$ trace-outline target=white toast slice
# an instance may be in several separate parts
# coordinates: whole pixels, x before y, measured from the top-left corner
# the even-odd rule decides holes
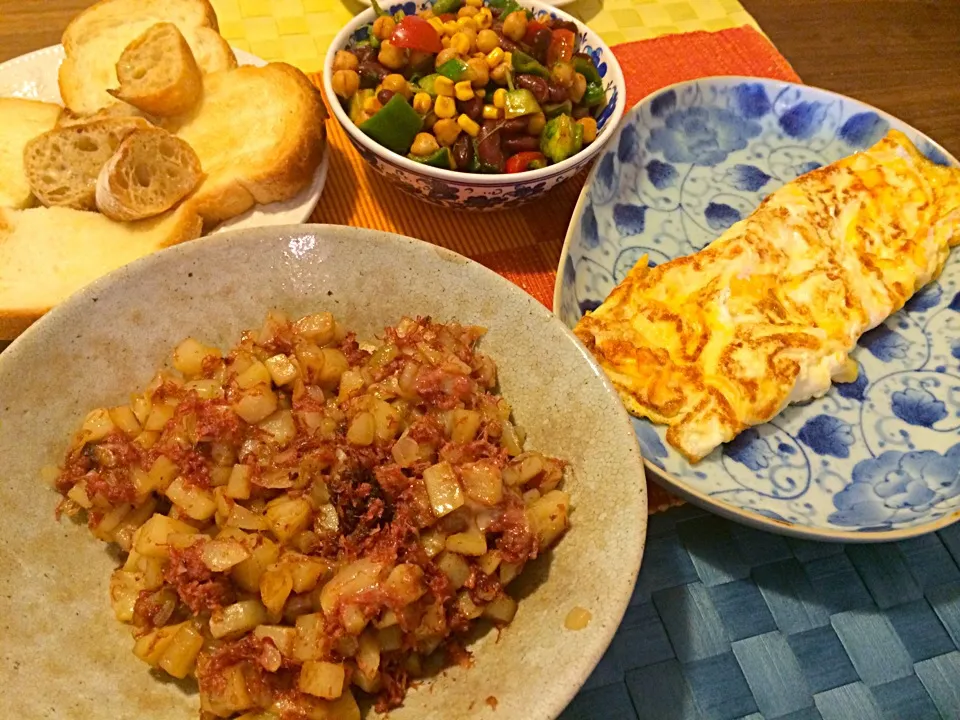
[[[53,128],[58,121],[62,108],[58,105],[32,100],[16,98],[0,98],[0,174],[0,207],[23,208],[32,206],[36,201],[31,191],[24,168],[23,159],[24,149],[29,141]]]

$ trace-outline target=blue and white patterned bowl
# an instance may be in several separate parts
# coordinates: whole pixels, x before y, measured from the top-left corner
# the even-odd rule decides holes
[[[562,162],[541,169],[512,174],[474,174],[429,167],[388,150],[362,133],[350,119],[332,89],[333,60],[337,51],[343,49],[351,38],[360,33],[367,34],[361,28],[374,20],[374,12],[371,8],[359,14],[341,30],[330,46],[324,63],[324,85],[327,102],[353,144],[367,163],[375,170],[397,184],[403,191],[437,205],[451,208],[487,210],[514,207],[534,200],[588,166],[614,132],[623,114],[626,90],[621,68],[610,48],[592,31],[574,17],[538,0],[518,0],[519,4],[533,12],[536,18],[548,17],[576,23],[579,29],[578,42],[580,50],[592,55],[607,91],[608,104],[598,118],[598,138],[578,154]],[[431,7],[433,0],[390,5],[390,14],[402,10],[408,14]]]
[[[856,383],[835,385],[825,397],[789,408],[772,422],[748,431],[693,466],[665,441],[665,427],[633,420],[646,462],[663,484],[692,501],[727,517],[776,532],[824,540],[887,541],[930,532],[960,518],[960,252],[954,252],[940,278],[917,294],[902,311],[862,337],[853,355],[861,369]],[[958,164],[938,144],[897,119],[861,102],[819,89],[756,78],[716,77],[670,86],[633,107],[588,179],[568,232],[555,289],[554,309],[571,328],[585,312],[598,306],[645,252],[653,265],[698,251],[733,223],[750,213],[768,193],[803,173],[870,146],[892,128],[905,132],[930,159],[942,164]]]

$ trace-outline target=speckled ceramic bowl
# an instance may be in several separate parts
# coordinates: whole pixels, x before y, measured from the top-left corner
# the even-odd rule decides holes
[[[599,135],[596,141],[571,158],[542,169],[513,174],[474,174],[429,167],[392,152],[367,136],[351,121],[332,89],[333,62],[336,52],[344,48],[350,39],[360,32],[366,37],[363,27],[374,20],[374,12],[371,8],[359,14],[343,28],[331,44],[324,65],[324,84],[326,99],[338,121],[345,129],[349,139],[372,168],[392,181],[405,192],[425,199],[434,204],[450,208],[483,210],[513,207],[535,200],[560,183],[572,177],[587,166],[613,134],[624,112],[626,89],[621,69],[615,55],[599,36],[576,18],[546,3],[535,0],[517,0],[521,6],[530,10],[537,17],[550,17],[576,23],[579,29],[578,46],[593,57],[606,90],[608,104],[598,118]],[[381,6],[391,14],[401,10],[408,14],[430,7],[434,0],[409,1],[401,3],[380,2]]]
[[[481,346],[499,364],[502,389],[529,435],[529,446],[571,461],[566,486],[573,498],[572,528],[555,549],[528,567],[517,588],[523,596],[515,622],[499,636],[491,632],[474,643],[475,667],[450,670],[408,695],[405,706],[389,714],[392,720],[545,720],[558,716],[604,652],[627,606],[644,548],[647,504],[642,462],[628,418],[610,385],[570,332],[542,306],[508,281],[460,256],[425,243],[382,233],[326,226],[293,226],[237,232],[188,244],[140,260],[91,285],[43,318],[0,355],[0,513],[0,659],[4,680],[0,718],[103,720],[197,718],[198,697],[179,684],[159,681],[132,655],[129,631],[115,620],[108,604],[108,577],[118,560],[83,527],[54,520],[55,493],[41,482],[41,468],[57,461],[71,433],[91,407],[124,402],[132,390],[146,384],[179,340],[190,335],[227,347],[244,328],[258,327],[267,308],[282,308],[294,315],[329,309],[367,338],[407,314],[482,324],[490,329]],[[564,629],[564,618],[576,605],[590,610],[593,620],[579,632]]]

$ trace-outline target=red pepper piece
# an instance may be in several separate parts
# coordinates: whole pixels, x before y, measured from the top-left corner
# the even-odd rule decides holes
[[[436,54],[443,49],[439,34],[427,20],[415,15],[409,15],[404,17],[396,27],[390,37],[391,43],[395,46],[421,52]]]
[[[573,56],[576,42],[576,36],[572,31],[564,29],[553,30],[551,43],[548,49],[547,56],[547,64],[550,66],[557,62],[570,62]]]
[[[525,171],[529,169],[530,164],[536,162],[546,164],[546,158],[542,153],[533,151],[516,153],[508,159],[506,165],[506,173],[517,173]]]

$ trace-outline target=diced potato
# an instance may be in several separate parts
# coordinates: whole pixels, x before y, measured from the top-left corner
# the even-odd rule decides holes
[[[176,409],[176,404],[172,403],[154,403],[151,408],[150,413],[143,425],[143,429],[147,431],[162,431],[170,419],[174,416]]]
[[[426,469],[423,474],[423,478],[434,514],[438,517],[442,517],[465,504],[464,496],[455,472],[450,464],[444,461]]]
[[[225,572],[250,557],[251,552],[245,545],[235,540],[227,539],[214,539],[204,544],[201,553],[201,559],[208,569],[214,572]]]
[[[346,439],[350,444],[358,446],[369,446],[373,441],[376,434],[376,423],[372,413],[364,411],[357,414],[350,423],[347,432]]]
[[[514,579],[518,576],[522,566],[516,563],[502,563],[500,566],[500,581],[502,586],[506,586]]]
[[[342,695],[345,677],[345,672],[342,664],[323,661],[308,660],[302,665],[298,679],[297,687],[300,691],[329,700],[337,699]]]
[[[502,558],[500,551],[496,550],[490,550],[478,559],[477,563],[480,568],[485,574],[489,575],[495,572],[498,568],[501,562]]]
[[[374,418],[377,437],[382,441],[386,441],[394,439],[401,428],[401,420],[400,413],[389,403],[383,400],[375,399],[372,405],[371,411]]]
[[[319,506],[317,510],[315,523],[317,532],[323,532],[335,534],[339,532],[339,517],[336,509],[330,502]]]
[[[457,595],[456,606],[460,614],[471,620],[478,618],[483,612],[483,607],[476,605],[467,591],[462,591]]]
[[[519,455],[523,452],[522,443],[515,427],[508,420],[503,420],[501,430],[501,445],[511,457],[515,457]]]
[[[115,426],[128,435],[135,436],[141,432],[141,425],[131,407],[124,405],[110,409],[109,414],[111,420]]]
[[[400,467],[410,467],[420,460],[420,448],[418,443],[410,437],[403,435],[394,443],[392,450],[392,455],[394,459]]]
[[[182,628],[188,626],[189,622],[160,627],[137,638],[133,652],[140,659],[154,667],[158,666],[165,652],[172,642],[175,636]]]
[[[482,416],[477,411],[462,409],[455,409],[452,414],[452,424],[451,441],[458,443],[467,443],[474,440],[481,424]]]
[[[138,495],[146,495],[152,492],[164,492],[176,477],[179,471],[176,465],[165,455],[159,455],[151,466],[149,471],[145,473],[134,472],[133,477],[134,484]]]
[[[156,431],[143,431],[134,439],[134,443],[144,450],[152,448],[156,443],[160,436],[160,432]]]
[[[225,668],[217,674],[217,682],[206,684],[202,687],[200,695],[201,705],[201,711],[212,714],[218,717],[232,717],[235,713],[252,708],[255,704],[248,691],[242,665],[237,664]]]
[[[460,469],[462,486],[467,496],[471,499],[485,505],[494,506],[501,502],[503,497],[503,483],[500,470],[493,462],[482,460],[477,462],[463,465]]]
[[[135,533],[153,514],[157,505],[156,500],[151,497],[130,512],[126,514],[117,526],[112,530],[113,540],[121,549],[128,551],[132,546]]]
[[[569,523],[568,519],[570,503],[569,493],[559,490],[553,490],[529,506],[526,511],[528,519],[538,536],[541,550],[548,547],[567,529]]]
[[[244,530],[259,531],[265,530],[269,527],[264,517],[254,512],[239,504],[234,504],[230,511],[225,524],[229,527],[236,527]]]
[[[231,571],[231,577],[242,589],[252,593],[259,593],[259,585],[261,576],[267,567],[277,562],[279,555],[279,546],[268,538],[261,536],[259,545],[252,550],[251,557],[235,566]]]
[[[349,364],[345,356],[340,350],[333,348],[322,348],[323,361],[323,365],[318,378],[318,384],[326,388],[333,389],[339,382],[343,373],[349,369]]]
[[[192,485],[188,485],[182,477],[178,477],[167,488],[165,495],[188,516],[195,520],[207,520],[216,513],[216,503],[214,497],[208,490]]]
[[[198,655],[204,644],[204,637],[192,623],[186,622],[173,637],[171,642],[164,651],[159,663],[159,667],[176,678],[183,679],[193,670]]]
[[[321,577],[327,574],[331,568],[328,562],[318,558],[291,553],[284,557],[284,563],[289,570],[293,583],[293,592],[299,594],[309,592],[316,587]]]
[[[506,594],[502,594],[484,607],[483,612],[483,616],[497,623],[506,624],[512,622],[517,610],[517,604],[515,600]]]
[[[269,612],[273,614],[280,614],[293,588],[293,580],[288,568],[283,564],[278,564],[267,569],[260,577],[260,594],[262,602]]]
[[[254,636],[260,639],[269,638],[274,644],[284,657],[293,657],[294,649],[297,636],[297,632],[296,628],[280,625],[260,625],[254,631]]]
[[[476,556],[478,557],[484,555],[487,551],[487,545],[484,533],[480,532],[474,524],[470,529],[464,532],[456,533],[449,535],[446,540],[445,546],[447,550],[461,555]]]
[[[358,370],[347,370],[342,374],[338,395],[338,401],[343,402],[362,390],[365,384],[363,376]]]
[[[244,500],[249,499],[252,488],[251,478],[252,474],[251,467],[245,464],[235,464],[231,470],[231,474],[226,487],[226,495],[231,498]]]
[[[92,531],[96,537],[106,542],[113,542],[115,538],[114,531],[120,525],[123,520],[133,509],[132,505],[128,504],[122,504],[115,507],[104,515],[100,521]]]
[[[281,354],[277,354],[267,359],[264,363],[274,383],[278,386],[283,386],[289,384],[299,377],[299,372],[296,366],[287,355]]]
[[[296,435],[297,429],[292,413],[289,409],[286,409],[277,411],[258,424],[261,429],[280,447],[284,447],[292,441]]]
[[[259,384],[246,391],[239,401],[232,406],[234,411],[247,423],[254,424],[261,422],[277,410],[278,404],[278,398],[274,391],[266,384]]]
[[[243,390],[247,390],[259,385],[264,385],[269,386],[272,381],[272,377],[266,365],[258,361],[256,361],[236,377],[236,382],[238,387]]]
[[[150,413],[152,402],[150,398],[143,394],[134,394],[131,398],[130,406],[138,422],[141,426],[145,423]]]
[[[377,631],[377,635],[381,650],[385,653],[402,649],[402,628],[395,624],[390,626],[381,628]]]
[[[309,527],[312,511],[312,507],[309,501],[302,498],[293,498],[284,500],[268,507],[266,511],[266,519],[274,535],[282,542],[288,541],[295,535]]]
[[[164,566],[161,560],[157,558],[150,558],[140,556],[137,562],[137,566],[140,572],[142,578],[141,582],[145,590],[155,590],[160,588],[164,582]]]
[[[463,557],[455,553],[445,551],[439,555],[436,561],[439,568],[445,573],[455,589],[460,589],[469,580],[470,569],[468,564]]]
[[[420,598],[426,591],[423,579],[423,571],[419,566],[408,564],[400,564],[393,568],[383,585],[383,589],[396,604],[402,606],[413,602]]]
[[[433,558],[445,549],[446,535],[438,529],[434,528],[420,534],[420,543],[429,558]]]
[[[294,323],[294,328],[298,335],[321,346],[329,343],[334,339],[335,327],[335,320],[332,314],[328,312],[324,312],[305,316]]]
[[[356,660],[358,671],[372,682],[379,670],[381,658],[380,653],[381,649],[375,633],[370,630],[366,630],[359,636],[359,646],[356,656]]]
[[[222,398],[224,393],[220,381],[213,379],[200,379],[187,382],[184,386],[186,390],[195,392],[200,399],[209,400]]]
[[[81,507],[85,509],[90,509],[93,505],[86,492],[85,483],[81,480],[70,489],[67,494],[67,497]]]
[[[112,572],[109,587],[111,606],[117,619],[121,622],[130,623],[133,618],[135,605],[140,593],[143,589],[141,573],[127,572],[121,569]]]
[[[194,377],[202,374],[204,362],[209,358],[219,358],[222,354],[215,348],[207,347],[192,337],[188,337],[178,345],[173,354],[173,366],[187,377]]]
[[[85,442],[97,442],[105,437],[116,429],[113,421],[110,416],[109,411],[105,408],[99,408],[90,412],[86,417],[81,427],[81,433]]]
[[[209,625],[211,635],[218,640],[227,637],[238,637],[260,625],[265,623],[267,619],[267,613],[263,604],[257,600],[243,600],[213,612],[210,618]]]
[[[271,709],[277,716],[302,718],[302,720],[360,720],[360,710],[349,689],[345,688],[343,693],[337,700],[326,700],[305,694],[300,695],[295,698],[288,694],[278,695]]]
[[[293,649],[293,658],[300,662],[323,659],[325,652],[325,638],[324,634],[325,620],[323,613],[300,614],[296,619],[296,637]]]
[[[384,569],[384,565],[369,558],[364,557],[341,568],[324,586],[321,592],[321,607],[326,615],[331,615],[343,601],[362,592],[374,589],[379,586],[380,577]]]

